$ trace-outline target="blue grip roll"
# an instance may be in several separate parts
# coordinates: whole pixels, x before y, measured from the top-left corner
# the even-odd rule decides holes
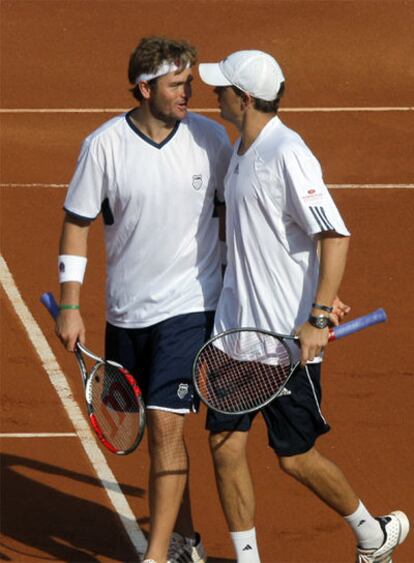
[[[41,303],[44,305],[54,319],[56,319],[59,314],[59,308],[57,303],[52,292],[47,292],[43,294],[42,294],[40,298]]]
[[[351,321],[339,326],[334,328],[332,332],[335,340],[359,331],[364,329],[370,326],[383,322],[387,321],[387,316],[384,310],[380,308],[366,315],[357,318]]]

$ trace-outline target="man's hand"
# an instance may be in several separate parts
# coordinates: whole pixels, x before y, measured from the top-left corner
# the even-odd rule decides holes
[[[84,345],[86,332],[84,324],[79,310],[61,310],[56,322],[56,333],[62,342],[65,348],[69,351],[74,351],[77,340]]]
[[[351,307],[343,303],[337,295],[333,302],[333,311],[329,315],[329,320],[333,326],[338,326],[345,316],[349,314]]]
[[[319,356],[328,342],[329,333],[328,328],[322,329],[313,327],[309,322],[305,322],[296,332],[296,334],[299,338],[301,350],[301,365],[304,366],[308,361],[312,361],[315,357]]]

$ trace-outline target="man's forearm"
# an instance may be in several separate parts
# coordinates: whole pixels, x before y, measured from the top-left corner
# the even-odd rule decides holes
[[[64,222],[59,245],[59,254],[62,255],[87,258],[87,243],[89,228],[89,223],[76,220],[66,216]],[[65,303],[79,305],[81,283],[77,281],[68,280],[60,284],[61,290],[61,303]]]
[[[349,243],[349,237],[331,236],[326,236],[321,238],[319,247],[320,257],[320,269],[319,280],[314,302],[324,305],[331,306],[335,298],[338,294],[341,282],[344,274]]]

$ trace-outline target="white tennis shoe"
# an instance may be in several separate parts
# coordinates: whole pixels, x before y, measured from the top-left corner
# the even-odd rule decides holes
[[[410,527],[409,521],[406,515],[401,511],[395,511],[387,515],[377,518],[384,533],[385,538],[383,544],[378,549],[364,549],[357,547],[357,556],[356,563],[392,563],[392,554],[395,548],[405,540],[408,534]]]
[[[202,543],[200,535],[197,532],[194,539],[184,537],[174,531],[171,538],[168,554],[168,558],[167,563],[207,563],[207,557],[205,549]]]

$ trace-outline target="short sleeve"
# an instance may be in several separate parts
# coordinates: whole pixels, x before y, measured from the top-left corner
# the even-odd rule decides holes
[[[286,200],[287,214],[291,216],[292,220],[300,225],[303,230],[309,235],[313,235],[323,232],[333,231],[344,236],[349,236],[350,234],[324,182],[320,165],[318,161],[306,146],[297,145],[290,148],[283,156],[283,173],[286,184]]]
[[[102,203],[106,197],[107,179],[105,172],[105,160],[103,151],[97,142],[90,142],[87,138],[82,145],[75,172],[69,185],[68,190],[64,204],[64,208],[66,212],[79,218],[91,220],[95,219],[101,210]]]

